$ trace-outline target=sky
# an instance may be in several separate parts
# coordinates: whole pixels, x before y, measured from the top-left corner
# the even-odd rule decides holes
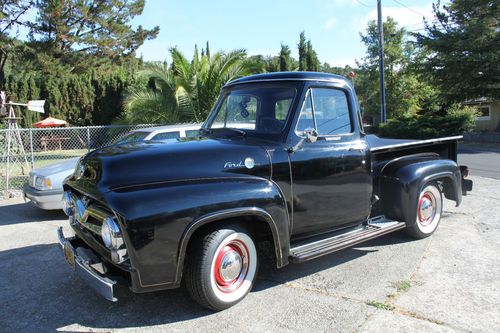
[[[248,1],[234,0],[214,0],[210,1],[194,0],[175,1],[169,0],[146,0],[146,5],[142,15],[134,19],[133,23],[148,28],[158,25],[161,31],[156,39],[145,42],[136,53],[148,61],[170,61],[168,49],[175,46],[190,59],[196,43],[200,49],[209,41],[211,52],[223,50],[245,49],[249,55],[278,55],[281,43],[289,45],[295,58],[298,58],[297,47],[300,32],[305,31],[306,37],[310,39],[321,63],[326,62],[333,66],[354,65],[356,59],[360,60],[365,54],[365,48],[360,39],[359,33],[365,31],[368,21],[377,17],[376,0],[252,0]],[[423,16],[432,21],[432,0],[382,0],[382,10],[384,18],[389,15],[408,30],[415,31],[423,28]]]

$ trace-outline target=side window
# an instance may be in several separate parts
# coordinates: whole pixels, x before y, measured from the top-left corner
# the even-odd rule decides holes
[[[180,138],[180,132],[176,131],[174,132],[168,132],[160,133],[154,136],[151,140],[163,140],[172,139],[176,139]]]
[[[312,103],[311,96],[310,92],[308,92],[299,117],[298,122],[296,129],[296,130],[297,135],[302,135],[302,134],[305,129],[311,128],[315,128],[314,120],[313,115]]]
[[[319,135],[332,135],[344,134],[352,132],[352,128],[348,105],[347,96],[342,90],[323,88],[311,88],[315,122],[316,120],[317,130]]]

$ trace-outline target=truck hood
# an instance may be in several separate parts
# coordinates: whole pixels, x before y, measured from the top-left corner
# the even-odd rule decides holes
[[[254,139],[241,137],[228,140],[223,139],[195,138],[182,138],[174,142],[164,143],[152,141],[117,145],[101,148],[86,155],[80,162],[76,168],[72,180],[80,187],[92,187],[102,193],[113,190],[120,190],[132,187],[154,185],[167,182],[184,181],[194,181],[213,178],[254,177],[270,178],[271,172],[269,157],[265,149]]]

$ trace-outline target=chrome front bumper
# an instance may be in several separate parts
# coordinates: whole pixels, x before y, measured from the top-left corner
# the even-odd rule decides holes
[[[108,300],[115,302],[118,300],[114,296],[114,286],[117,282],[101,275],[93,268],[92,268],[90,263],[80,256],[79,256],[72,243],[76,238],[65,238],[61,227],[59,227],[57,231],[58,240],[62,250],[66,257],[68,262],[68,256],[72,256],[72,260],[70,265],[75,271],[77,275],[99,294]]]

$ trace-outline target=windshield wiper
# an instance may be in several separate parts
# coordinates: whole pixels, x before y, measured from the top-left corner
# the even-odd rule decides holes
[[[200,134],[205,134],[207,135],[212,133],[212,129],[204,128],[200,128],[199,131]]]
[[[243,130],[235,128],[227,127],[215,127],[217,128],[212,128],[208,129],[204,128],[201,130],[207,131],[208,134],[214,133],[215,131],[219,132],[226,131],[230,131],[234,133],[236,133],[242,136],[245,136],[246,134],[247,133]]]
[[[241,136],[245,136],[246,134],[246,132],[240,129],[228,127],[224,127],[224,129],[229,130],[230,130],[241,135]]]

